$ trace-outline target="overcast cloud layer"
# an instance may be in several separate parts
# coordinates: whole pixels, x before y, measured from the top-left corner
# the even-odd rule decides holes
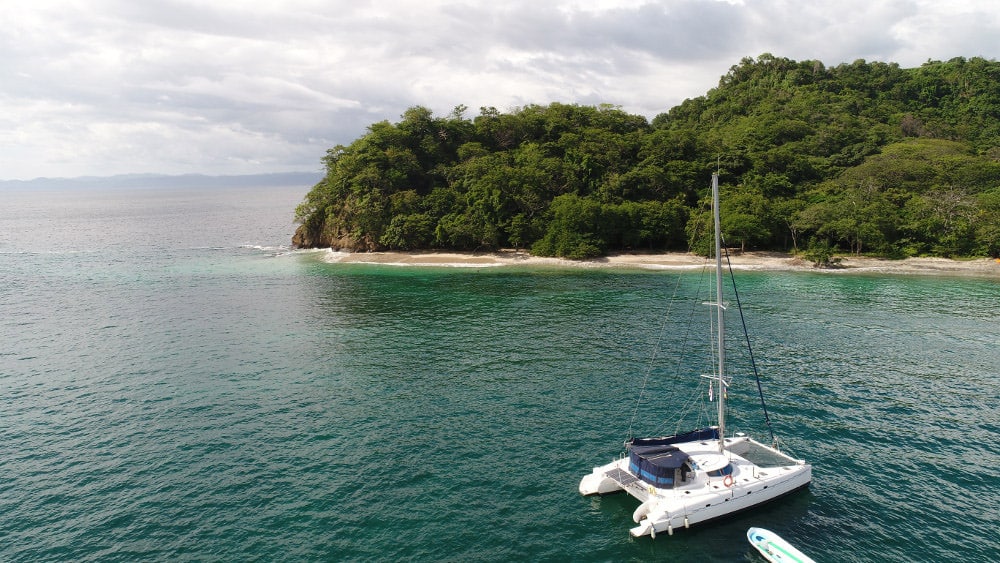
[[[0,44],[0,179],[141,173],[244,174],[319,170],[327,148],[357,139],[371,123],[385,119],[395,122],[406,108],[420,104],[443,116],[462,103],[473,118],[484,105],[506,110],[519,106],[557,102],[588,104],[609,103],[651,118],[688,98],[704,95],[740,58],[768,53],[797,60],[817,59],[831,66],[860,59],[898,63],[905,68],[958,56],[1000,58],[1000,9],[994,0],[840,0],[820,3],[797,0],[558,0],[448,1],[280,0],[274,1],[90,0],[4,2]]]

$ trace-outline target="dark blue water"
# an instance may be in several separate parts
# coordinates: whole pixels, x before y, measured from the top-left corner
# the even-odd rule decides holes
[[[673,293],[691,296],[700,274],[606,269],[415,268],[324,263],[322,253],[289,251],[292,211],[307,189],[0,191],[0,560],[596,560],[756,561],[744,533],[751,524],[772,529],[820,561],[998,561],[1000,323],[1000,283],[995,279],[791,273],[737,273],[774,426],[785,448],[815,465],[811,490],[733,519],[654,540],[628,538],[635,501],[625,496],[582,498],[575,491],[581,476],[618,453],[647,375],[636,431],[667,427],[685,406],[673,374],[683,349],[701,355],[699,337],[681,328],[686,316],[666,304]],[[734,381],[732,422],[737,428],[763,437],[751,380]]]

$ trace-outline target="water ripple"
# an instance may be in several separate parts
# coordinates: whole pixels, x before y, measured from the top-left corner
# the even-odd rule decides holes
[[[287,217],[273,223],[278,235],[255,239],[242,211],[226,216],[230,200],[216,209],[231,238],[204,231],[205,213],[185,214],[179,201],[152,198],[113,213],[95,203],[65,208],[68,230],[74,213],[91,213],[79,239],[64,252],[57,247],[0,252],[0,408],[5,455],[0,460],[0,558],[7,560],[595,560],[749,560],[745,528],[762,524],[799,543],[818,560],[998,561],[995,507],[1000,506],[995,444],[1000,425],[995,391],[1000,291],[991,281],[745,273],[740,282],[774,423],[788,449],[815,465],[812,489],[751,513],[654,541],[627,538],[635,501],[627,497],[583,498],[575,490],[581,475],[620,452],[639,390],[646,385],[638,425],[672,425],[693,383],[673,375],[699,373],[676,349],[701,357],[680,321],[662,322],[677,277],[669,272],[555,271],[505,268],[488,271],[325,264],[313,254],[283,253]],[[754,408],[753,383],[736,379],[733,406]],[[734,423],[760,433],[760,414],[734,412]],[[272,195],[258,193],[245,203],[257,211],[277,209]],[[123,231],[139,237],[132,247],[118,248]],[[664,338],[657,365],[649,365],[654,345]],[[27,229],[32,218],[3,217]]]

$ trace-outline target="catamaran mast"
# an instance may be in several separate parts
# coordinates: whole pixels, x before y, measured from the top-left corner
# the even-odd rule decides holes
[[[724,449],[725,427],[725,406],[726,392],[724,379],[725,347],[724,314],[724,309],[722,291],[722,270],[721,235],[718,178],[718,173],[712,173],[712,187],[715,243],[716,273],[716,288],[718,363],[718,392],[719,398],[718,407],[719,450],[721,454]]]

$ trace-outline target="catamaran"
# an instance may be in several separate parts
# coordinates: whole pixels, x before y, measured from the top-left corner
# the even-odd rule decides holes
[[[579,490],[582,495],[601,495],[624,491],[641,502],[632,515],[636,526],[630,529],[631,535],[637,537],[665,532],[672,535],[675,529],[716,519],[763,504],[808,486],[811,480],[811,465],[779,451],[776,439],[770,446],[741,433],[726,437],[726,404],[729,382],[726,377],[725,358],[726,353],[723,290],[723,272],[718,179],[717,173],[712,176],[713,213],[715,244],[715,302],[707,304],[715,309],[715,373],[709,376],[718,398],[718,424],[674,435],[645,438],[631,438],[625,442],[625,452],[609,463],[595,468],[581,479]]]

